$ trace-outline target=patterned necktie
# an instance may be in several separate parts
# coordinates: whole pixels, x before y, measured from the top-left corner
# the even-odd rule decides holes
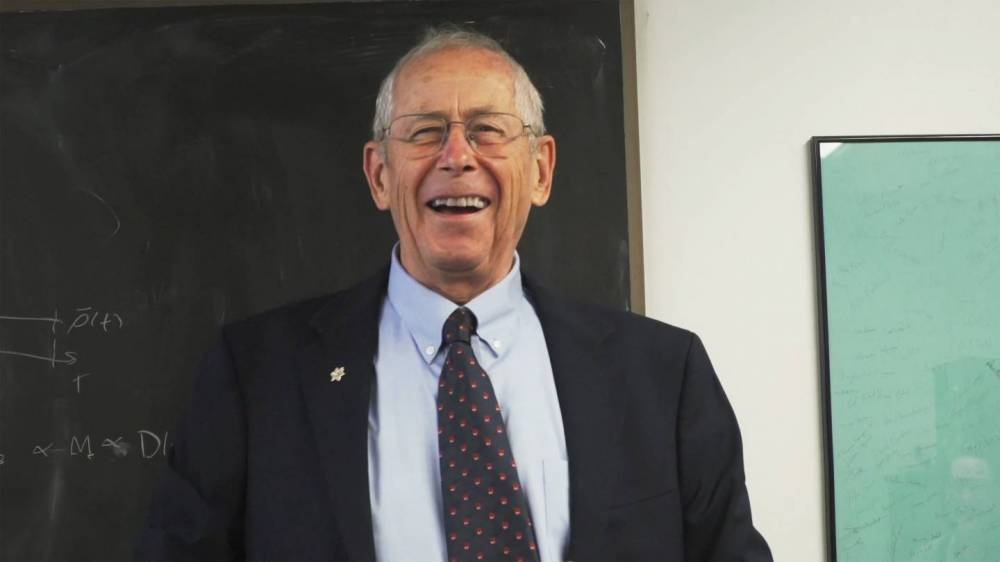
[[[476,317],[467,309],[461,306],[448,317],[443,328],[443,343],[449,346],[444,367],[440,376],[437,401],[439,450],[443,506],[449,562],[478,560],[524,562],[539,560],[527,502],[521,487],[501,412],[489,378],[474,356],[470,341],[476,327]]]

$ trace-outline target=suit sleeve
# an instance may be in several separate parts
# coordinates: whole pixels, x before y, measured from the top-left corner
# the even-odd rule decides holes
[[[155,490],[146,524],[136,542],[136,561],[236,560],[243,558],[243,519],[246,475],[246,431],[243,402],[229,349],[223,336],[203,360],[191,402],[177,430],[160,480]]]
[[[771,561],[772,557],[766,542],[753,525],[744,474],[741,439],[737,421],[700,339],[693,335],[686,360],[681,395],[678,425],[678,449],[684,525],[685,562],[748,562]]]

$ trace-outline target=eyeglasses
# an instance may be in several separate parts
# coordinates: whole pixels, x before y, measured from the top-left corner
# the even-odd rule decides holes
[[[526,134],[533,134],[533,130],[515,115],[504,113],[479,113],[463,121],[451,121],[440,115],[419,114],[403,115],[394,119],[384,131],[388,138],[402,142],[407,155],[416,158],[434,155],[443,147],[453,124],[460,124],[464,126],[466,139],[474,150],[484,156],[500,156],[508,144]]]

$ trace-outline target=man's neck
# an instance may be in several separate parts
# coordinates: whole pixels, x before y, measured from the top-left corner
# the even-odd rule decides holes
[[[400,258],[400,264],[409,275],[422,285],[446,298],[457,305],[465,305],[476,297],[497,284],[504,279],[514,265],[515,259],[511,255],[510,262],[510,267],[494,275],[483,274],[473,271],[452,272],[440,271],[433,274],[428,274],[413,267],[408,267],[404,260]]]
[[[413,276],[417,281],[429,289],[439,294],[458,305],[464,305],[502,280],[503,276],[493,279],[484,277],[476,278],[469,276],[456,276],[452,278],[429,280]]]

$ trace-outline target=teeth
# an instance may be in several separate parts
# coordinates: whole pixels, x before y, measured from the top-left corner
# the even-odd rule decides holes
[[[473,207],[481,209],[486,207],[486,202],[483,198],[476,196],[470,196],[472,197],[444,198],[440,198],[434,199],[431,203],[431,207]]]

